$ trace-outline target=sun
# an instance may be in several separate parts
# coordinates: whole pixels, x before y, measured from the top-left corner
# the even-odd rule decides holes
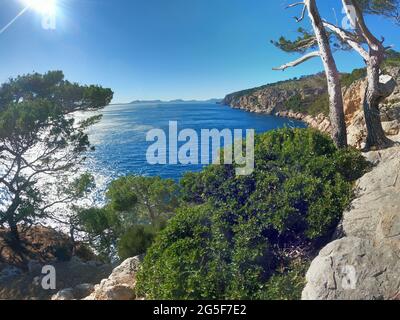
[[[54,15],[56,10],[56,0],[23,0],[26,6],[31,8],[41,14],[43,14]]]

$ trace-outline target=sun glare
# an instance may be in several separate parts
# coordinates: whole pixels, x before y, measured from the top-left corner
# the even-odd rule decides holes
[[[42,14],[54,15],[56,10],[56,0],[24,0],[25,5]]]

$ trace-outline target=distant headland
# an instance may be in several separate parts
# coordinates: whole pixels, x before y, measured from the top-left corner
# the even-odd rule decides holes
[[[223,99],[222,98],[218,99],[216,98],[212,98],[214,99],[202,100],[187,100],[179,99],[167,101],[161,100],[135,100],[131,102],[127,103],[114,103],[111,105],[118,105],[145,104],[171,104],[186,103],[184,104],[191,103],[221,103]]]

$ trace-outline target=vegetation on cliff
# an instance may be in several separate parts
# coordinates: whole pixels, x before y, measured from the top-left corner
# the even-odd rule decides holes
[[[250,111],[254,111],[263,112],[269,114],[274,114],[281,111],[288,111],[299,112],[305,115],[315,116],[321,113],[328,117],[329,111],[328,96],[325,75],[319,72],[318,74],[301,77],[240,91],[233,93],[227,95],[222,103],[228,105]],[[352,84],[361,79],[365,79],[367,72],[366,68],[355,69],[350,73],[341,73],[341,83],[344,88],[350,87]],[[383,64],[383,69],[387,71],[394,67],[400,67],[400,53],[390,49]]]
[[[356,150],[337,150],[331,139],[311,129],[285,129],[256,136],[256,170],[251,176],[235,177],[235,166],[210,166],[200,173],[190,173],[181,180],[181,197],[183,202],[175,215],[168,223],[146,255],[143,267],[138,276],[138,292],[150,298],[165,299],[227,299],[298,298],[302,287],[305,266],[308,261],[308,254],[321,247],[329,238],[351,198],[352,182],[365,172],[368,164]]]

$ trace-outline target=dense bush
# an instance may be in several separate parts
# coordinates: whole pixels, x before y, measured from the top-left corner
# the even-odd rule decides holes
[[[264,300],[298,300],[301,296],[303,290],[306,283],[305,275],[309,267],[309,263],[300,260],[290,263],[288,268],[283,268],[283,270],[279,270],[270,278],[265,287],[265,290],[262,294],[260,298]]]
[[[146,253],[147,249],[151,246],[153,242],[158,229],[150,225],[134,225],[127,230],[122,236],[119,240],[118,245],[118,255],[120,259],[124,260],[130,257],[132,257]]]
[[[107,192],[107,204],[101,208],[93,208],[78,210],[76,218],[79,230],[84,231],[88,241],[96,250],[104,260],[118,258],[123,259],[145,253],[153,240],[156,232],[163,228],[167,219],[171,216],[178,205],[178,186],[173,180],[156,177],[126,176],[113,181],[110,185]]]
[[[285,294],[282,288],[289,279],[299,279],[297,270],[278,272],[282,267],[282,248],[293,245],[309,246],[317,250],[330,237],[351,197],[352,181],[362,175],[367,168],[366,162],[358,152],[352,150],[338,151],[328,136],[309,129],[284,129],[256,136],[255,160],[256,164],[254,173],[249,176],[236,176],[234,166],[211,166],[197,174],[189,174],[182,179],[182,199],[189,204],[181,209],[157,238],[155,243],[149,250],[138,278],[138,292],[151,298],[168,299],[241,299],[273,298]]]

